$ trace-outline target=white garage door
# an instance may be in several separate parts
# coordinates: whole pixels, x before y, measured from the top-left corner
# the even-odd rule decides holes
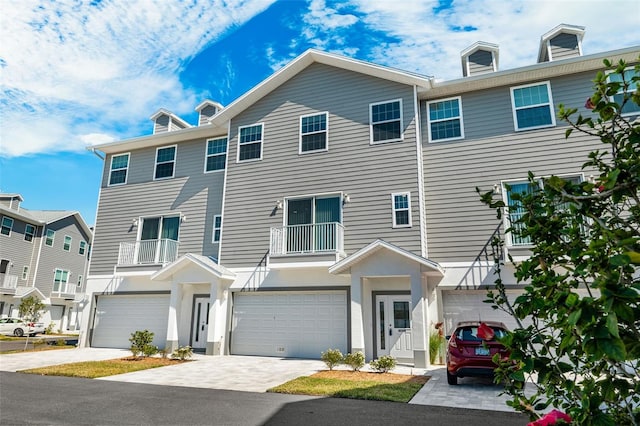
[[[234,298],[231,353],[235,354],[307,358],[320,358],[321,352],[333,347],[347,353],[347,299],[345,290],[309,292],[285,292],[235,293]]]
[[[93,335],[91,346],[96,347],[123,348],[130,347],[129,338],[133,332],[146,329],[154,333],[153,344],[161,348],[165,347],[169,306],[169,295],[164,294],[160,295],[107,295],[98,297],[96,314],[95,315]]]
[[[487,290],[476,291],[466,290],[442,290],[443,310],[445,325],[445,334],[451,333],[458,322],[463,321],[501,321],[510,329],[516,328],[516,323],[514,319],[502,311],[493,309],[490,303],[482,302],[487,299]],[[514,300],[522,292],[518,291],[508,291],[507,293],[510,300]]]

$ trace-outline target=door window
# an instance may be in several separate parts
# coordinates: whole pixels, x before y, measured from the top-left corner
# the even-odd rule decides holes
[[[393,301],[394,328],[410,328],[409,307],[409,302],[405,301]]]

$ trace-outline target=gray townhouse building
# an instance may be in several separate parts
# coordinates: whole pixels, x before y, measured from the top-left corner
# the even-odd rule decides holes
[[[45,308],[41,320],[47,326],[51,325],[54,331],[77,331],[80,327],[81,304],[84,297],[92,232],[78,211],[32,210],[23,208],[21,204],[24,200],[20,194],[0,193],[0,317],[18,317],[18,308],[23,297],[34,296],[43,301]]]
[[[198,105],[199,123],[193,126],[163,108],[153,115],[154,134],[92,147],[105,156],[92,255],[82,318],[82,346],[128,347],[131,332],[147,328],[155,333],[155,344],[170,350],[186,344],[212,355],[233,354],[317,358],[328,348],[364,352],[367,360],[388,354],[419,367],[428,366],[428,338],[437,322],[443,321],[447,332],[460,320],[500,320],[514,324],[483,301],[495,278],[489,240],[509,225],[497,222],[494,213],[480,203],[475,187],[500,192],[507,202],[512,192],[524,190],[529,169],[540,176],[555,174],[581,180],[590,177],[581,167],[589,151],[599,146],[598,140],[576,135],[565,141],[566,125],[556,119],[556,105],[583,106],[604,59],[638,61],[640,46],[584,56],[582,49],[583,27],[562,24],[542,36],[537,64],[499,71],[499,46],[480,41],[461,52],[462,78],[441,82],[432,78],[315,50],[308,50],[226,107],[208,100]],[[528,255],[529,243],[506,236],[506,249],[516,260]],[[508,262],[506,282],[514,297],[520,290]]]

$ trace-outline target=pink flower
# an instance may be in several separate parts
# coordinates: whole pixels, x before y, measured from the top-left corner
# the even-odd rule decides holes
[[[585,106],[586,109],[593,110],[595,107],[595,103],[594,105],[591,99],[592,98],[588,98],[584,106]]]
[[[478,337],[484,340],[491,340],[494,338],[495,334],[492,328],[486,324],[485,323],[481,323],[478,328],[478,332],[477,333]]]
[[[558,420],[562,420],[569,424],[573,421],[569,415],[556,409],[555,409],[539,419],[533,422],[531,422],[526,426],[552,426],[557,424]]]

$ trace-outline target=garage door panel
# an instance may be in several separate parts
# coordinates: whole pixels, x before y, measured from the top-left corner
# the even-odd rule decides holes
[[[165,346],[166,339],[169,299],[169,295],[107,295],[98,297],[92,342],[92,347],[128,348],[130,344],[129,340],[131,333],[140,330],[148,330],[154,333],[153,344],[161,348]]]
[[[330,292],[290,292],[237,294],[234,299],[234,307],[232,337],[232,353],[247,355],[282,356],[308,358],[319,358],[321,352],[333,346],[346,352],[347,334],[346,291],[332,291]],[[245,320],[248,316],[260,322],[260,327],[252,327],[251,323]]]

